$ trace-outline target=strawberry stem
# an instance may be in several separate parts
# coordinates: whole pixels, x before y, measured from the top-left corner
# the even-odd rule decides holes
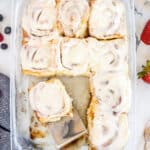
[[[147,60],[146,63],[145,67],[143,64],[142,67],[143,70],[137,74],[138,76],[138,78],[142,78],[146,75],[150,73],[150,60]]]

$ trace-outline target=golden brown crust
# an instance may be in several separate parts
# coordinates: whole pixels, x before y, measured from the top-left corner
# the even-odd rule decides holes
[[[88,21],[87,17],[88,19],[90,14],[89,11],[88,12],[87,10],[86,15],[84,15],[82,21],[80,25],[80,27],[76,34],[75,35],[76,38],[83,38],[88,36]]]
[[[34,139],[39,138],[45,138],[46,135],[47,134],[37,129],[31,128],[30,126],[30,138],[34,140]]]
[[[57,17],[56,26],[55,26],[57,31],[58,31],[60,35],[64,35],[64,33],[63,28],[59,20],[58,21],[59,13],[59,9],[61,1],[62,0],[56,0],[56,5],[57,13]]]
[[[27,32],[23,29],[22,30],[22,45],[24,45],[28,42],[27,38],[28,40],[29,36]]]
[[[90,147],[89,150],[98,150],[96,148],[92,147]]]
[[[107,40],[105,41],[109,40],[120,39],[124,38],[123,35],[117,34],[112,34],[114,35],[104,36],[99,38],[94,36],[93,37],[99,40]],[[92,36],[92,35],[91,34],[91,36]]]
[[[96,98],[92,97],[91,100],[91,102],[87,112],[87,116],[88,126],[88,132],[89,132],[93,125],[94,113],[95,106],[98,102]],[[94,149],[91,149],[92,148],[92,143],[91,145],[90,139],[88,142],[90,146],[90,148],[90,149],[92,150]]]
[[[61,24],[57,19],[56,25],[57,31],[58,31],[60,35],[64,36],[64,32]]]
[[[25,70],[23,68],[22,72],[23,74],[28,75],[39,77],[48,77],[53,76],[57,73],[54,71],[55,72],[47,71],[39,71]]]
[[[62,0],[56,0],[56,4],[57,12],[57,18],[56,25],[57,31],[58,31],[60,35],[64,36],[64,33],[62,25],[58,18],[59,16],[59,9],[61,1]]]
[[[91,123],[94,118],[94,114],[95,106],[96,105],[100,102],[94,97],[92,97],[90,105],[87,112],[88,121],[88,125],[93,125]],[[88,128],[91,128],[91,126],[88,126]],[[90,122],[90,123],[89,124],[89,122]]]
[[[23,68],[22,73],[25,75],[29,75],[39,77],[48,77],[57,76],[55,75],[60,76],[64,76],[73,77],[78,75],[71,73],[73,72],[62,70],[64,71],[58,71],[54,72],[48,71],[50,72],[46,71],[39,71],[35,72],[37,71],[25,70]],[[88,77],[90,76],[90,72],[87,72],[84,74],[79,75],[79,76]]]
[[[89,0],[89,4],[91,8],[92,6],[96,0]]]
[[[95,106],[100,102],[94,97],[92,97],[91,100],[91,102],[87,112],[88,128],[88,132],[89,132],[93,125],[94,114]],[[91,140],[88,140],[89,148],[89,150],[96,150],[96,149],[92,144],[90,141]]]

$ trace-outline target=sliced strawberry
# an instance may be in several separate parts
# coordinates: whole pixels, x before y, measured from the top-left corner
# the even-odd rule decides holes
[[[150,45],[150,20],[149,20],[146,25],[141,35],[141,39],[145,44]]]

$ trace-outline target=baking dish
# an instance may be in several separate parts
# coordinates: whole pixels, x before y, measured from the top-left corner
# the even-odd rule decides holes
[[[12,150],[17,149],[17,150],[21,149],[26,150],[35,149],[33,145],[32,141],[28,140],[29,136],[29,131],[31,112],[28,102],[27,92],[28,86],[31,86],[32,84],[42,80],[46,80],[48,78],[39,78],[33,79],[33,77],[26,76],[22,75],[21,70],[20,60],[21,38],[21,21],[22,11],[25,6],[28,2],[28,0],[24,1],[25,0],[11,0],[12,10],[12,25],[14,29],[11,39],[11,55],[12,65],[10,77],[11,81],[11,85],[10,96],[11,94],[10,103],[10,108],[11,114],[10,118],[11,122],[11,148]],[[135,37],[134,32],[135,34],[134,23],[134,1],[132,0],[122,0],[126,6],[126,10],[127,22],[129,37],[129,59],[130,71],[130,75],[132,86],[132,92],[131,107],[129,115],[129,126],[130,134],[129,141],[125,149],[128,150],[134,150],[135,148],[135,144],[134,140],[136,136],[135,127],[135,122],[134,118],[135,112],[135,107],[136,105],[134,100],[135,96],[134,94],[135,88],[135,71],[136,73],[135,66]],[[54,147],[50,145],[53,145],[53,142],[51,137],[48,137],[49,145],[43,146],[42,149],[48,150],[52,150],[55,148]],[[75,79],[71,79],[66,83],[65,83],[68,87],[69,88],[70,83],[74,84],[76,81],[76,86],[78,81]],[[82,77],[78,77],[81,78],[78,80],[83,80],[84,86],[88,85],[87,80]],[[83,144],[82,148],[85,150],[89,148]],[[88,98],[90,94],[87,94],[87,95],[84,99]],[[65,76],[62,80],[65,82]],[[41,145],[45,142],[41,141]]]

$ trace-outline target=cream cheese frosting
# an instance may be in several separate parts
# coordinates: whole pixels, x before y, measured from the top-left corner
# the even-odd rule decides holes
[[[30,39],[22,48],[21,52],[21,56],[22,66],[23,70],[27,70],[44,71],[52,71],[52,72],[56,70],[57,66],[56,54],[56,50],[54,46],[54,45],[49,42],[41,42],[41,38],[38,38],[34,39]]]
[[[56,5],[55,0],[30,0],[30,2],[27,7],[24,11],[23,19],[22,22],[22,26],[25,31],[30,35],[39,36],[49,36],[49,35],[53,30],[53,29],[56,24]]]
[[[126,34],[126,23],[125,10],[124,6],[120,0],[95,0],[91,2],[92,4],[92,6],[89,21],[89,31],[90,35],[95,37],[99,39],[101,39],[114,38],[116,35],[121,36],[125,36]]]
[[[118,150],[123,149],[124,145],[127,143],[128,135],[128,126],[127,115],[125,114],[123,114],[115,116],[109,111],[106,111],[106,109],[102,109],[101,106],[101,104],[96,104],[96,106],[94,108],[94,119],[92,120],[91,125],[89,132],[89,137],[92,147],[93,147],[98,150]]]
[[[129,110],[131,93],[129,76],[128,59],[128,46],[126,26],[125,7],[119,0],[91,0],[88,2],[87,0],[31,0],[24,12],[22,24],[23,29],[30,37],[30,39],[27,35],[21,51],[22,70],[32,71],[26,74],[36,75],[32,73],[36,72],[40,73],[39,76],[45,76],[42,72],[47,72],[58,75],[70,75],[74,76],[83,75],[87,75],[90,79],[92,98],[95,98],[97,102],[92,109],[93,116],[88,115],[89,133],[89,138],[92,148],[99,150],[119,150],[123,148],[126,143],[128,136],[127,114]],[[72,98],[67,93],[63,84],[57,79],[52,79],[46,82],[40,82],[29,90],[29,98],[32,110],[33,110],[40,122],[53,122],[59,120],[63,117],[68,115],[72,115]],[[91,37],[79,39],[79,37],[86,37],[87,32],[87,28],[89,28],[89,35]],[[113,39],[116,38],[120,38],[120,39],[105,41],[98,41],[101,39]]]
[[[29,98],[32,109],[38,113],[41,117],[48,117],[48,121],[51,122],[58,120],[60,120],[60,118],[70,114],[72,113],[72,99],[67,93],[64,86],[63,85],[60,80],[56,79],[52,79],[52,80],[45,82],[41,82],[36,85],[32,88],[31,89],[29,93]]]
[[[61,61],[63,69],[62,70],[69,72],[71,72],[71,74],[78,75],[79,75],[87,73],[89,64],[88,55],[88,43],[85,41],[87,40],[75,39],[67,38],[63,40],[60,47],[61,51]]]
[[[92,71],[96,72],[96,71],[101,69],[102,70],[106,70],[108,71],[115,70],[128,72],[128,44],[127,40],[123,39],[119,39],[110,41],[99,41],[93,38],[88,38],[89,56],[90,57],[89,60],[90,66],[92,70]]]
[[[111,111],[115,113],[124,113],[122,112],[128,113],[129,110],[131,93],[129,76],[128,75],[121,72],[112,72],[106,71],[108,72],[104,72],[98,71],[100,72],[96,72],[92,79],[94,91],[94,93],[96,97],[101,103],[101,105],[107,106],[109,109]]]
[[[58,20],[62,29],[63,34],[70,37],[82,37],[85,33],[87,29],[87,25],[89,14],[89,8],[88,1],[86,0],[59,0],[58,5]]]

